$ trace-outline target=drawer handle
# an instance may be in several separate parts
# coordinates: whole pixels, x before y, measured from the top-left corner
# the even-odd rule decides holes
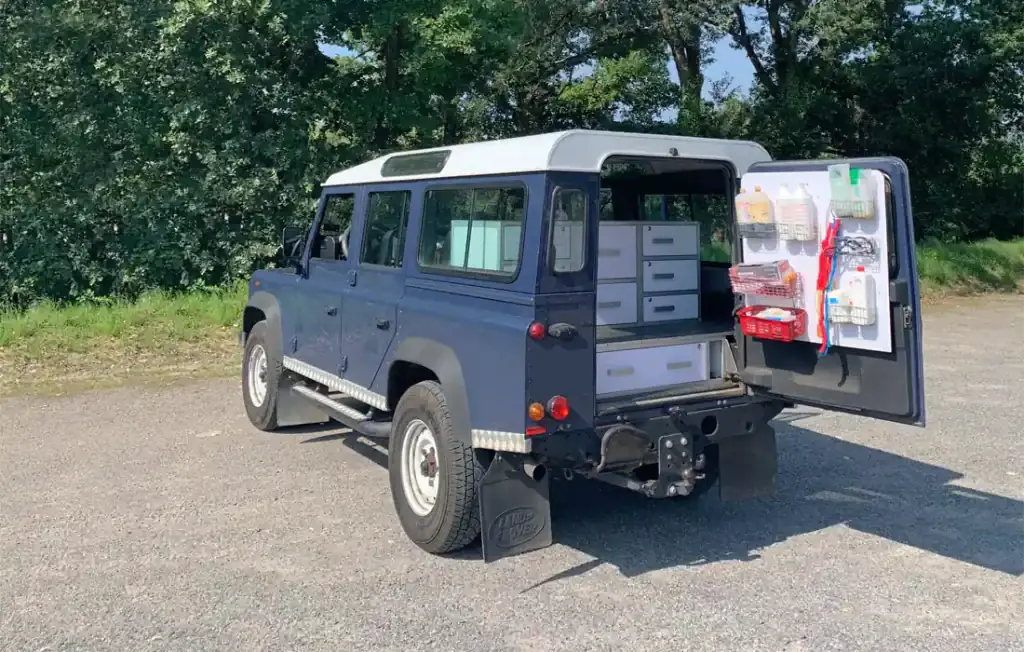
[[[658,313],[670,313],[675,311],[676,306],[672,305],[663,305],[654,307],[653,312]]]
[[[618,257],[621,253],[621,249],[599,249],[599,255],[603,257]]]
[[[652,239],[652,244],[663,245],[671,244],[674,242],[674,238],[668,237],[670,238],[662,237],[656,237]]]
[[[677,362],[669,362],[666,366],[667,370],[674,370],[687,369],[692,367],[693,363],[690,361],[679,361]]]
[[[622,301],[611,301],[607,302],[599,302],[597,307],[604,309],[608,309],[617,308],[622,306]]]
[[[675,277],[675,273],[656,273],[652,275],[653,280],[670,280]]]
[[[628,376],[634,373],[634,367],[619,367],[617,368],[610,368],[606,371],[608,376]]]

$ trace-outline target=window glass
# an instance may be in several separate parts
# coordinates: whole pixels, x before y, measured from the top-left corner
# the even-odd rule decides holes
[[[419,261],[422,266],[513,276],[518,268],[521,255],[521,237],[525,216],[525,189],[521,187],[433,189],[426,193],[419,246]]]
[[[579,189],[559,188],[554,191],[552,206],[552,247],[551,256],[554,273],[569,273],[581,271],[586,263],[585,254],[587,207],[587,194]]]
[[[342,260],[346,258],[341,240],[349,237],[347,232],[351,225],[354,209],[354,194],[335,194],[327,197],[324,215],[320,223],[313,245],[311,257],[326,260]]]
[[[406,191],[369,193],[368,203],[360,257],[362,263],[395,267],[401,267],[409,204],[412,193]]]

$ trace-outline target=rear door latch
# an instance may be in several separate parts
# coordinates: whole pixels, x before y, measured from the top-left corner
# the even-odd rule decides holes
[[[913,311],[912,307],[908,306],[904,306],[902,310],[903,314],[903,323],[904,329],[908,330],[912,327],[913,319]]]

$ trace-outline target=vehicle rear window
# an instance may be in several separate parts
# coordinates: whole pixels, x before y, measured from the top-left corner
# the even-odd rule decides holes
[[[588,198],[586,192],[580,189],[558,187],[554,192],[552,199],[552,231],[550,259],[552,260],[553,270],[556,274],[573,273],[584,269],[586,261],[585,252]]]
[[[521,257],[522,232],[525,216],[526,191],[523,186],[429,189],[425,197],[418,258],[420,266],[444,271],[482,273],[513,277],[518,270]]]

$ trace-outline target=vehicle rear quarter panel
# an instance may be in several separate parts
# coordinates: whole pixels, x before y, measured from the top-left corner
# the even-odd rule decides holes
[[[525,370],[527,330],[534,314],[533,297],[507,290],[474,287],[439,281],[409,279],[405,295],[398,306],[398,330],[385,360],[386,369],[411,348],[402,344],[414,339],[435,342],[455,353],[464,385],[470,428],[516,433],[525,432]],[[376,378],[372,390],[387,395],[387,374],[381,373]],[[459,388],[451,386],[452,394],[449,400],[459,400]],[[455,424],[463,430],[467,424]],[[433,369],[440,377],[441,370]],[[441,378],[443,389],[446,378]]]

